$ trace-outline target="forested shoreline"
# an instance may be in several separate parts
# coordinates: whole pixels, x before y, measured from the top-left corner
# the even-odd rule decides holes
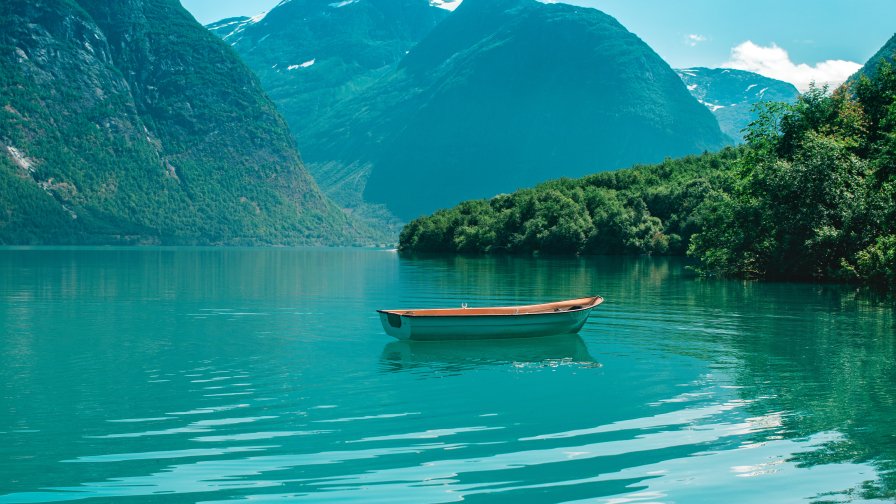
[[[747,129],[745,146],[575,179],[560,179],[487,200],[473,200],[410,222],[401,232],[399,250],[422,252],[590,255],[594,254],[651,254],[688,255],[698,260],[698,270],[705,275],[775,279],[855,281],[896,289],[896,74],[890,64],[883,64],[872,78],[862,76],[831,93],[825,88],[813,87],[794,104],[762,103],[759,118]]]

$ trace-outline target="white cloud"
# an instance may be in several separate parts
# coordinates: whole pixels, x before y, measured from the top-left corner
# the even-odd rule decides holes
[[[704,42],[708,39],[704,36],[699,34],[688,34],[685,38],[685,42],[688,46],[694,47],[700,43]]]
[[[821,85],[838,86],[859,69],[862,65],[854,62],[842,60],[828,60],[820,62],[813,66],[803,63],[797,64],[792,61],[787,51],[775,44],[766,47],[758,45],[749,40],[731,49],[731,59],[721,66],[728,68],[750,71],[769,77],[792,83],[802,92],[807,90],[811,82]]]

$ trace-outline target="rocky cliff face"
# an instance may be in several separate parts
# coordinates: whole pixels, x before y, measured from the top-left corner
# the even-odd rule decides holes
[[[232,50],[197,24],[176,0],[126,0],[111,2],[96,0],[7,0],[0,8],[0,200],[0,243],[37,243],[132,242],[145,243],[345,243],[361,240],[366,232],[328,201],[304,168],[287,127],[257,81]]]
[[[746,71],[720,68],[716,69],[704,68],[690,68],[676,70],[692,95],[715,115],[723,132],[738,142],[743,142],[743,130],[758,117],[754,111],[754,106],[761,102],[779,102],[794,103],[800,94],[795,85]]]

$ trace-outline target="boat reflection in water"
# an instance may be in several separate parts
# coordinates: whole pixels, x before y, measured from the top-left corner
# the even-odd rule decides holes
[[[446,371],[459,371],[483,366],[500,365],[542,366],[577,365],[592,367],[600,367],[600,363],[589,354],[586,344],[578,334],[564,334],[553,336],[519,339],[440,341],[412,341],[404,340],[387,343],[382,352],[381,361],[386,371],[398,371],[424,368]]]

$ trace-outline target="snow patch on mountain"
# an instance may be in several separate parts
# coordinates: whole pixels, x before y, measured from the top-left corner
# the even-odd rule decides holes
[[[232,21],[224,23],[214,25],[216,29],[220,29],[229,27],[237,25],[242,25],[246,23],[248,19],[242,18],[237,18]]]
[[[231,47],[241,40],[241,37],[234,41],[230,40],[233,37],[242,33],[248,27],[261,21],[267,16],[268,12],[263,12],[250,18],[236,18],[232,21],[225,23],[208,25],[205,27],[209,28],[221,37],[221,39],[230,42]]]
[[[293,65],[289,65],[287,69],[291,71],[296,70],[300,68],[307,68],[315,64],[316,60],[316,58],[307,61],[300,64]]]
[[[262,12],[250,18],[249,21],[250,24],[254,24],[259,22],[261,21],[267,16],[268,12]]]
[[[361,0],[344,0],[342,1],[328,4],[330,7],[335,8],[339,8],[359,2]]]
[[[453,11],[461,4],[463,0],[430,0],[430,4],[431,6],[451,11]]]

